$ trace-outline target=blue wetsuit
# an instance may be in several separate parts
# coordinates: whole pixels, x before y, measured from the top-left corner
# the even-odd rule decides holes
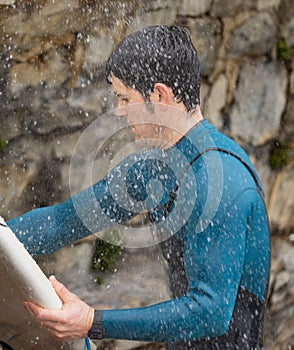
[[[263,349],[262,329],[270,265],[270,242],[267,215],[261,187],[254,169],[244,151],[234,142],[216,130],[206,119],[194,127],[172,148],[163,152],[155,149],[136,158],[125,160],[105,178],[77,195],[58,205],[34,210],[18,218],[8,221],[9,225],[32,254],[40,254],[54,251],[68,243],[104,228],[125,222],[138,212],[147,209],[152,223],[157,227],[158,235],[167,231],[174,234],[161,242],[164,255],[169,263],[170,282],[173,299],[143,308],[98,311],[97,337],[165,342],[168,349]],[[174,194],[167,208],[170,193]]]

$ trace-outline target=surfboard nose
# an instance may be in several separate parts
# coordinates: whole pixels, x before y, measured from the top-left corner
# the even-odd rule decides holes
[[[7,226],[3,218],[0,216],[0,226],[4,227],[8,227]],[[0,349],[1,350],[1,347]]]

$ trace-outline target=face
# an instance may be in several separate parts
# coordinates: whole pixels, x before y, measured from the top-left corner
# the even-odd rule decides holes
[[[131,131],[134,135],[136,141],[143,140],[152,140],[154,141],[162,139],[164,137],[163,132],[163,128],[158,118],[158,113],[154,113],[150,112],[147,108],[146,103],[142,95],[138,91],[131,88],[127,86],[119,79],[112,74],[111,81],[114,92],[118,99],[116,109],[116,117],[123,117],[127,118],[128,123],[131,127]],[[150,99],[152,103],[154,98],[151,93]]]

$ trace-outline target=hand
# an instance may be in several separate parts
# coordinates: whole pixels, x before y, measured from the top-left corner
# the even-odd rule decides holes
[[[94,309],[85,303],[72,293],[61,283],[52,275],[49,279],[51,282],[53,287],[63,303],[61,310],[43,308],[42,306],[30,301],[25,301],[23,305],[32,315],[41,326],[47,329],[52,334],[61,341],[66,341],[77,339],[85,338],[92,325],[94,317]]]

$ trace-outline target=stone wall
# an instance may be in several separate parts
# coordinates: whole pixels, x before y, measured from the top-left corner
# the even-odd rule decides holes
[[[179,24],[188,26],[202,63],[203,79],[201,94],[203,112],[219,129],[235,139],[246,149],[257,168],[264,186],[273,236],[273,262],[270,300],[271,318],[268,322],[268,349],[286,349],[294,337],[286,329],[291,326],[294,310],[294,269],[293,265],[294,219],[294,170],[293,149],[294,115],[294,8],[291,0],[154,0],[150,1],[128,0],[113,1],[101,0],[0,0],[0,124],[0,201],[1,215],[7,219],[36,207],[57,203],[69,197],[69,166],[73,150],[82,131],[95,119],[113,107],[113,99],[104,77],[104,64],[115,44],[124,36],[143,26],[151,24]],[[83,185],[83,172],[71,175],[77,192]],[[101,123],[101,139],[109,125]],[[105,170],[102,165],[95,177],[100,178]]]

